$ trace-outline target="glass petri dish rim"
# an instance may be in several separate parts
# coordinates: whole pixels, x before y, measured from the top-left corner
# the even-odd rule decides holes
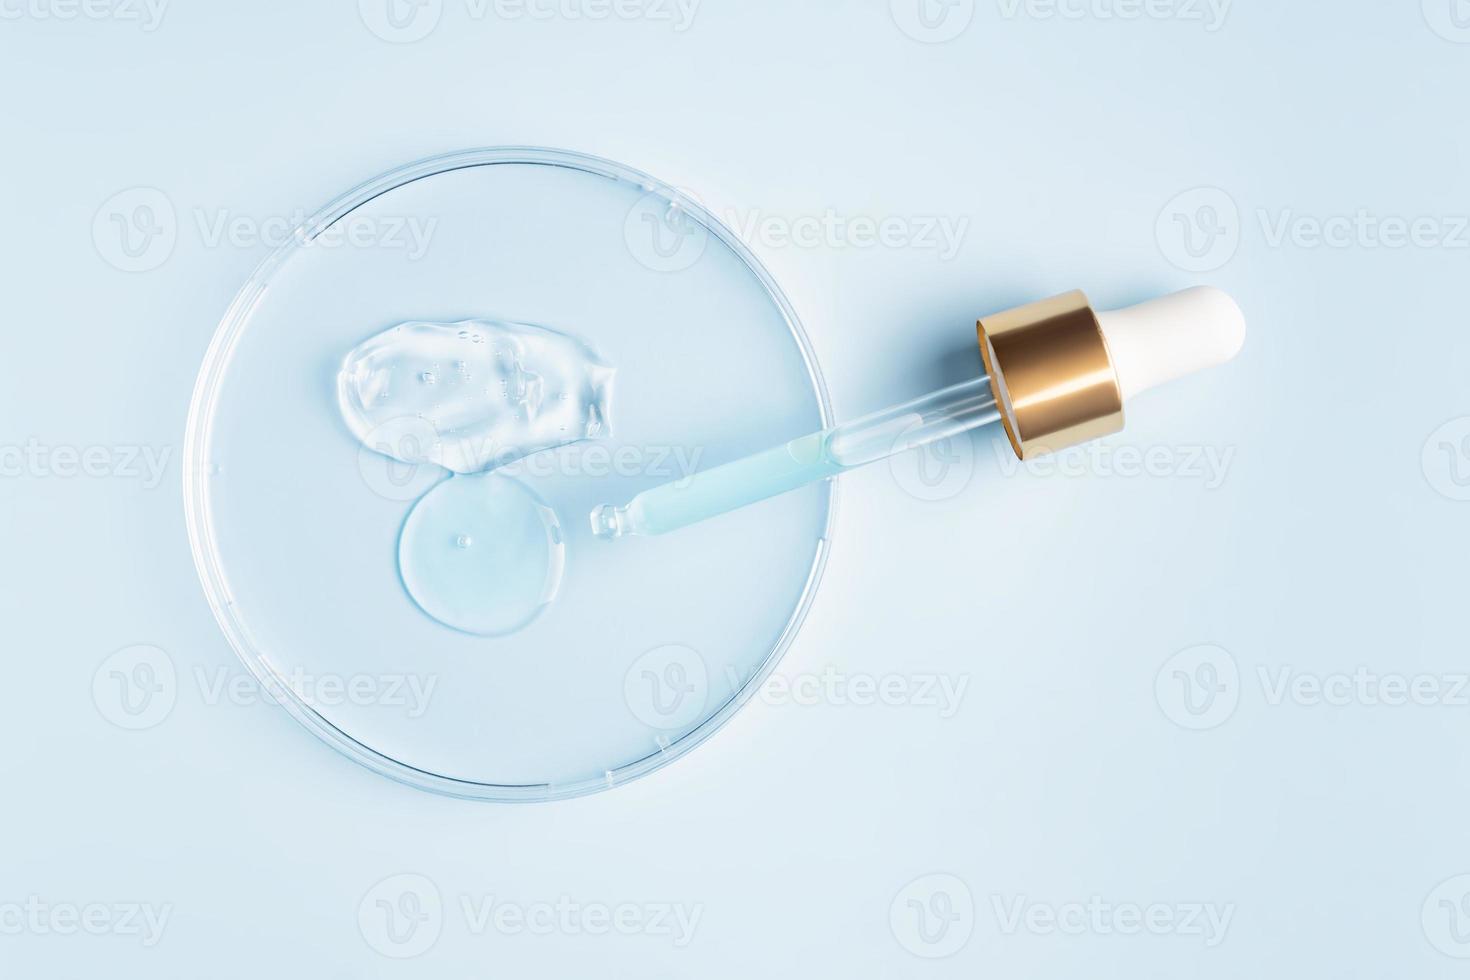
[[[648,755],[596,777],[562,783],[500,784],[461,779],[416,768],[377,750],[346,733],[302,699],[271,666],[239,614],[217,555],[207,485],[213,422],[222,383],[237,344],[273,274],[301,248],[361,206],[383,194],[410,183],[457,170],[495,165],[535,165],[563,167],[638,186],[677,205],[734,253],[759,282],[780,311],[802,357],[824,429],[833,424],[829,394],[809,339],[788,299],[757,257],[717,218],[686,192],[633,168],[603,158],[571,150],[531,146],[469,148],[423,158],[383,173],[340,195],[302,222],[284,242],[261,261],[228,306],[207,348],[193,391],[186,425],[183,478],[185,520],[196,571],[215,620],[238,657],[265,688],[278,693],[276,700],[306,728],[364,768],[416,788],[458,798],[500,802],[536,802],[572,798],[612,788],[651,773],[692,751],[727,723],[768,678],[802,627],[826,567],[836,515],[836,481],[826,482],[827,519],[798,602],[769,653],[745,684],[696,727]]]

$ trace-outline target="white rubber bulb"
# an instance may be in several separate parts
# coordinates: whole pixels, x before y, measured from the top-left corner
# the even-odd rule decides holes
[[[1148,389],[1195,372],[1228,362],[1243,348],[1246,322],[1240,308],[1227,293],[1212,287],[1194,287],[1127,308],[1098,314],[1100,323],[1125,401]]]

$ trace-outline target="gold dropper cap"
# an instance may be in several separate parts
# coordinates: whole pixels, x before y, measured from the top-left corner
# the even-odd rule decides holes
[[[1082,291],[1074,291],[989,316],[976,322],[983,359],[1009,441],[1020,460],[1026,460],[1120,431],[1123,426],[1123,400],[1118,377],[1097,315]]]

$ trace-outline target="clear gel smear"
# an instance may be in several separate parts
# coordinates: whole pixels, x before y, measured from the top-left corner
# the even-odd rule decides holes
[[[613,372],[586,343],[573,336],[541,326],[484,319],[446,323],[415,321],[397,325],[366,340],[347,354],[337,380],[339,407],[348,428],[370,449],[409,463],[433,462],[457,473],[483,472],[541,450],[595,437],[605,429]]]
[[[487,471],[535,452],[597,436],[605,431],[613,370],[581,339],[542,326],[485,319],[446,323],[414,321],[392,327],[359,344],[346,357],[337,378],[338,405],[349,429],[367,448],[408,463],[436,463],[459,474],[435,486],[414,505],[403,526],[399,543],[399,572],[405,588],[423,612],[449,627],[480,636],[503,636],[525,627],[557,596],[565,563],[563,536],[557,516],[533,491],[515,479]]]

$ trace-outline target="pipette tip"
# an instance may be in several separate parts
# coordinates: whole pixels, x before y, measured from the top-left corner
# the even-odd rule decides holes
[[[622,536],[625,532],[625,525],[626,509],[607,504],[602,504],[594,508],[590,514],[591,527],[595,536],[606,539],[612,539]]]

